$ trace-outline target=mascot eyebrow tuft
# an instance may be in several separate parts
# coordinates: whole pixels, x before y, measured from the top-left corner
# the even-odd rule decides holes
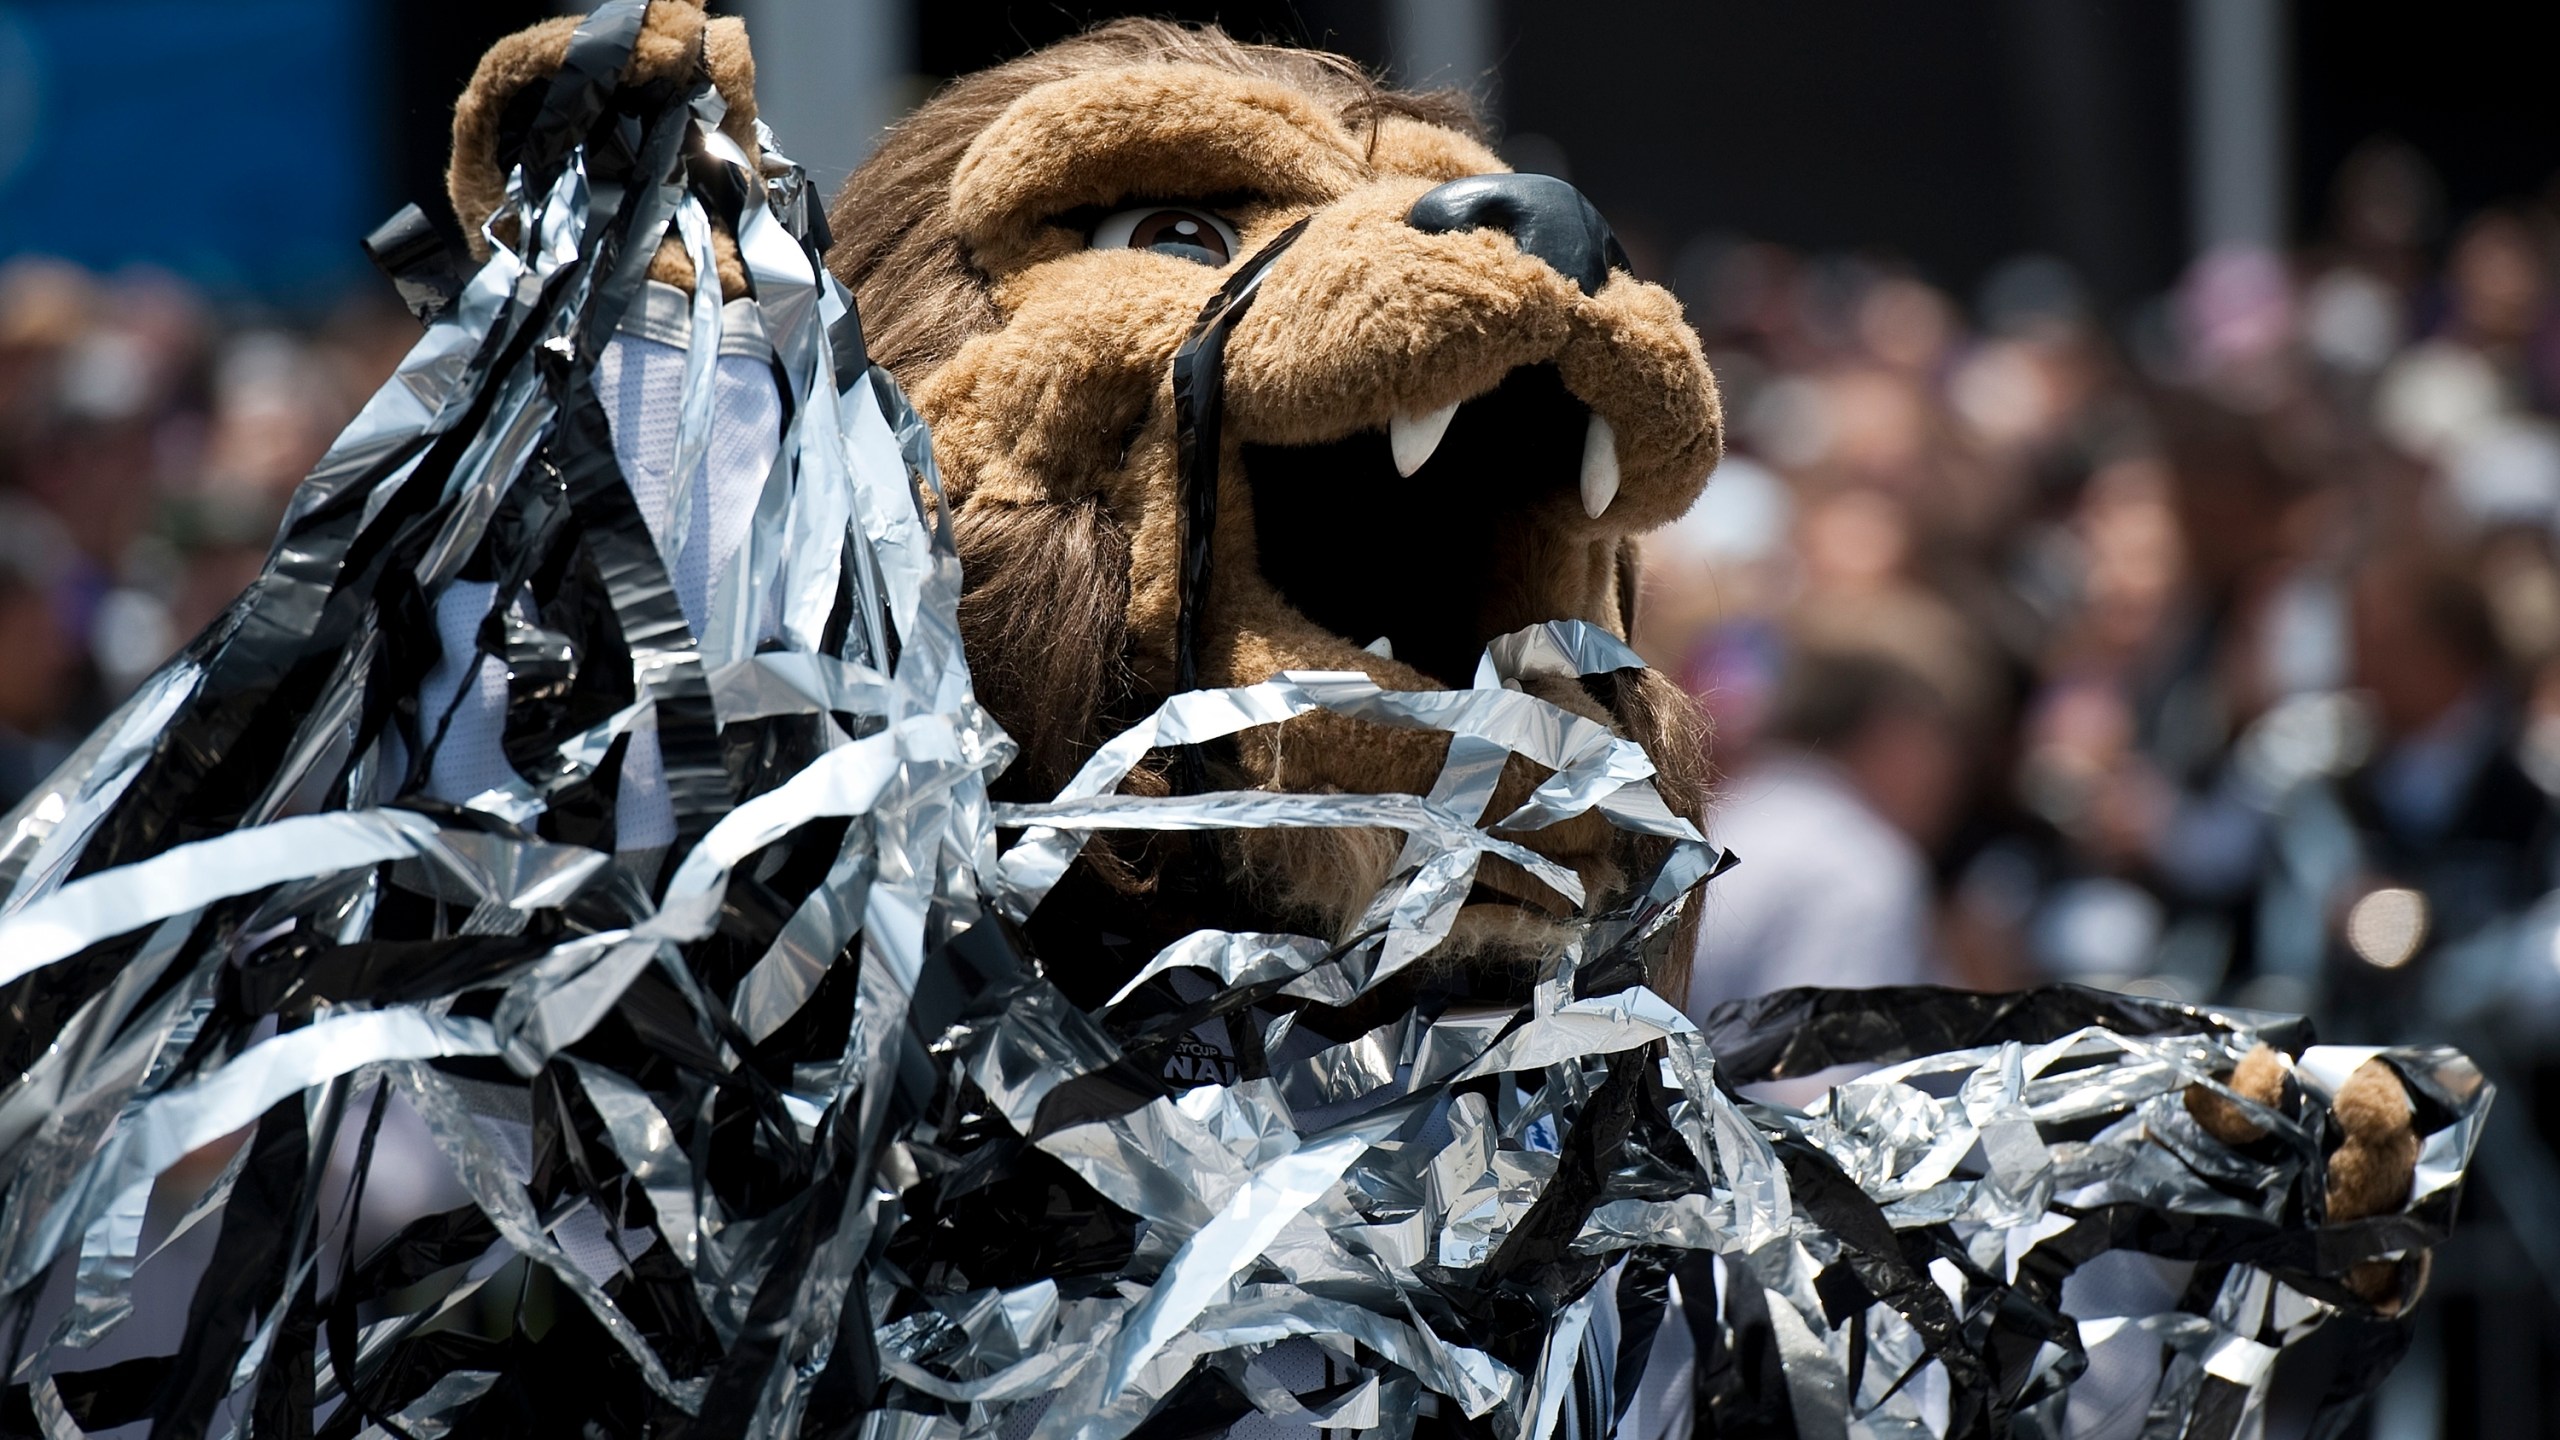
[[[899,295],[897,311],[867,318],[866,339],[875,358],[895,372],[930,370],[950,358],[967,339],[995,329],[1001,320],[987,293],[988,278],[971,265],[955,218],[943,202],[964,153],[1015,101],[1042,85],[1108,67],[1155,63],[1183,63],[1291,85],[1323,100],[1361,138],[1363,163],[1373,159],[1380,129],[1390,118],[1415,121],[1481,140],[1485,128],[1463,91],[1403,92],[1388,88],[1343,57],[1256,43],[1156,20],[1118,20],[1013,62],[955,80],[883,139],[870,160],[862,193],[845,192],[827,217],[834,244],[827,254],[829,269],[859,297],[874,289]]]

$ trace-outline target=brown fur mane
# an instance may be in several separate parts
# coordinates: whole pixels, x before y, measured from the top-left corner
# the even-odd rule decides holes
[[[1044,799],[1054,795],[1106,734],[1140,717],[1124,713],[1134,682],[1123,657],[1130,576],[1128,539],[1096,495],[1033,506],[982,504],[962,509],[954,527],[962,559],[963,590],[957,614],[982,702],[1020,747],[1018,759],[998,781],[999,798]]]

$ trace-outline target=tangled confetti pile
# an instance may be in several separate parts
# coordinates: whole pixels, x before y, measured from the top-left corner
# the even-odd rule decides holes
[[[644,7],[618,0],[587,20],[531,128],[496,254],[468,276],[399,261],[428,333],[300,489],[262,578],[11,817],[0,844],[0,1001],[11,1084],[0,1096],[0,1281],[12,1337],[6,1428],[63,1440],[144,1420],[165,1436],[719,1435],[1110,1439],[1274,1424],[1377,1435],[2061,1435],[2080,1379],[2134,1372],[2146,1436],[2243,1434],[2286,1343],[2358,1303],[2334,1277],[2443,1239],[2488,1089],[2452,1052],[2384,1052],[2418,1097],[2426,1148],[2407,1212],[2331,1226],[2319,1212],[2326,1092],[2373,1051],[2308,1051],[2298,1087],[2246,1154],[2205,1136],[2181,1103],[2262,1039],[2300,1048],[2296,1025],[2095,993],[1787,992],[1694,1025],[1645,986],[1678,916],[1721,857],[1656,794],[1642,748],[1504,682],[1640,664],[1602,631],[1559,622],[1498,640],[1469,690],[1406,694],[1333,672],[1175,695],[1039,805],[988,800],[1013,746],[975,702],[955,614],[961,582],[925,426],[865,350],[802,172],[724,138],[712,89],[617,86]],[[1398,830],[1406,850],[1350,938],[1200,931],[1158,953],[1103,1006],[1079,1009],[1052,982],[1021,928],[1097,832],[1351,826]],[[672,233],[697,261],[672,389],[678,517],[723,424],[713,357],[746,350],[778,377],[784,437],[739,552],[689,619],[675,577],[699,536],[643,520],[597,389],[599,366],[645,305],[649,256]],[[1576,879],[1515,837],[1590,812],[1665,844],[1668,860],[1527,985],[1492,997],[1429,962],[1488,854],[1585,903]],[[1429,795],[1119,794],[1143,758],[1318,710],[1449,735],[1447,766]],[[178,1228],[217,1226],[175,1353],[101,1367],[83,1355],[130,1315],[154,1182],[225,1137],[243,1137]],[[462,703],[422,703],[455,595],[501,705],[506,780],[452,804],[427,785]],[[413,1111],[469,1202],[358,1246],[368,1171],[392,1106]],[[1748,1100],[1734,1087],[1848,1063],[1879,1065],[1801,1112]],[[755,298],[722,305],[711,247],[715,215],[734,233]],[[1485,813],[1510,755],[1553,773],[1520,811]],[[630,845],[631,778],[647,775],[672,838]],[[2098,1311],[2072,1286],[2108,1265],[2145,1306]],[[1207,1084],[1167,1060],[1231,1036]]]

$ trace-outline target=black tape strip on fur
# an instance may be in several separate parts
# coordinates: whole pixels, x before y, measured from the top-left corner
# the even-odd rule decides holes
[[[1207,303],[1172,360],[1171,376],[1177,439],[1177,464],[1183,496],[1183,525],[1175,641],[1175,688],[1185,692],[1198,687],[1197,640],[1200,613],[1208,592],[1219,503],[1224,391],[1224,350],[1229,333],[1250,309],[1269,267],[1304,234],[1309,222],[1302,219],[1273,238],[1237,267]],[[1190,790],[1201,788],[1197,747],[1187,751],[1182,764]]]

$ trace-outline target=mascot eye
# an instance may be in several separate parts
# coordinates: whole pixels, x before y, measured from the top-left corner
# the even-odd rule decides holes
[[[1234,229],[1225,221],[1202,210],[1169,206],[1147,206],[1121,210],[1103,219],[1091,233],[1092,249],[1141,249],[1215,266],[1227,265],[1239,246]]]

